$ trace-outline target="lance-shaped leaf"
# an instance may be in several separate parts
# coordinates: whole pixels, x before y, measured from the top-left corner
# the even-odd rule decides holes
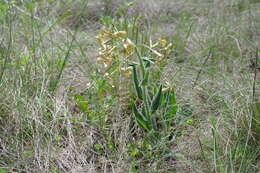
[[[142,115],[146,118],[147,118],[146,114],[147,116],[147,110],[146,112],[145,106],[142,106],[142,111],[141,109]]]
[[[133,78],[134,84],[138,98],[142,100],[142,90],[140,86],[139,85],[139,81],[137,76],[137,72],[135,64],[130,65],[133,67]]]
[[[149,76],[149,72],[147,69],[145,72],[144,78],[141,83],[141,85],[146,86],[148,84]]]
[[[153,99],[151,105],[151,112],[153,113],[157,110],[159,106],[162,93],[162,85],[160,85],[159,89],[158,89],[156,94]]]
[[[170,103],[168,104],[172,105],[176,105],[176,102],[175,93],[174,89],[171,89],[170,92]]]
[[[170,101],[170,95],[171,89],[167,91],[165,95],[165,107],[167,107]]]
[[[148,103],[148,105],[151,105],[151,98],[148,91],[147,87],[146,86],[145,91],[146,99]]]
[[[168,103],[167,108],[166,118],[168,119],[172,118],[176,115],[178,108],[176,101],[174,89],[170,89],[172,90],[169,92],[168,98],[169,96],[168,100],[169,99]]]
[[[155,60],[151,58],[146,57],[142,57],[142,59],[145,63],[145,68],[149,68],[151,65],[152,63],[153,65]]]
[[[135,104],[133,104],[132,109],[133,112],[136,120],[139,126],[144,129],[148,131],[152,130],[151,129],[149,123],[149,122],[142,113],[140,113],[137,109]]]
[[[168,107],[170,100],[170,90],[168,90],[163,96],[162,104],[164,105],[164,112],[163,115],[165,119],[166,117],[166,112],[167,114]]]

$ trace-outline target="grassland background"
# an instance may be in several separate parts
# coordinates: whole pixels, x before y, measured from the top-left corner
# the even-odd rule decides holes
[[[260,172],[260,159],[259,134],[254,133],[251,128],[253,97],[255,91],[256,101],[260,102],[260,85],[258,71],[254,72],[254,62],[260,46],[260,4],[259,0],[148,0],[137,1],[125,11],[127,18],[141,16],[140,28],[147,25],[152,39],[163,37],[173,42],[174,50],[160,76],[160,82],[167,82],[175,89],[177,101],[180,107],[188,109],[188,113],[179,117],[173,129],[173,139],[167,142],[163,141],[154,145],[151,149],[143,147],[142,131],[137,127],[131,114],[120,115],[115,111],[119,105],[111,89],[102,88],[102,80],[97,72],[100,66],[96,61],[98,53],[98,45],[95,38],[102,26],[101,19],[106,18],[120,20],[117,12],[126,1],[120,0],[41,0],[37,1],[23,0],[1,0],[0,5],[0,143],[0,173],[11,172],[67,172],[80,173],[113,172],[117,173],[130,172],[221,172],[247,173]],[[131,127],[132,125],[137,136],[132,135]],[[256,90],[252,89],[255,82]]]

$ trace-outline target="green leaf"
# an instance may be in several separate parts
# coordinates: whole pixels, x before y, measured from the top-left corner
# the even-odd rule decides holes
[[[145,74],[144,78],[141,83],[141,85],[146,86],[148,84],[149,76],[149,71],[146,71]]]
[[[137,75],[136,67],[133,63],[131,66],[133,67],[133,78],[134,84],[138,98],[142,100],[142,91],[140,86],[139,85],[139,81]]]
[[[145,118],[146,116],[147,118],[147,113],[145,107],[146,106],[142,106],[142,110],[141,111]]]
[[[168,94],[169,99],[168,97],[169,100],[166,117],[168,119],[172,118],[176,115],[178,108],[176,101],[174,89],[171,89],[171,91],[169,91],[169,96]]]
[[[94,148],[97,150],[101,150],[102,148],[102,147],[99,143],[95,143],[97,144],[94,144]]]
[[[33,2],[27,2],[25,3],[25,7],[26,7],[28,11],[32,11],[35,7],[35,2],[31,1]]]
[[[170,91],[172,90],[168,90],[164,95],[164,100],[161,101],[163,101],[162,104],[164,104],[164,105],[166,109],[169,103],[170,97]]]
[[[170,92],[170,103],[168,104],[172,105],[176,105],[176,100],[175,93],[174,89],[171,89]]]
[[[145,67],[148,68],[151,66],[152,63],[153,65],[155,60],[151,58],[146,57],[142,57],[142,59],[145,63]]]
[[[123,8],[128,8],[133,5],[134,5],[134,1],[130,1],[132,2],[128,2],[123,5]]]
[[[77,106],[79,107],[81,111],[87,111],[88,109],[88,104],[85,98],[82,96],[78,94],[74,94],[74,97],[76,101]]]
[[[136,120],[139,126],[144,129],[148,131],[149,131],[151,130],[149,122],[144,116],[143,114],[138,111],[135,104],[133,104],[132,109],[133,112]]]
[[[149,95],[147,87],[145,89],[145,93],[146,99],[148,103],[148,105],[151,105],[151,97]]]
[[[100,18],[100,22],[104,25],[108,25],[112,24],[113,20],[111,16],[103,16]]]
[[[5,168],[0,168],[0,173],[7,173],[7,170],[3,169]]]
[[[175,93],[173,89],[171,89],[167,91],[164,95],[163,102],[164,106],[164,110],[163,117],[164,118],[167,125],[171,125],[169,124],[172,119],[176,116],[178,109],[177,103],[176,102]]]
[[[160,85],[159,89],[158,89],[156,94],[153,99],[151,105],[151,110],[153,114],[158,108],[160,104],[160,101],[162,93],[162,85]]]
[[[163,116],[166,120],[167,119],[166,116],[167,110],[168,112],[168,108],[170,97],[170,90],[169,90],[163,95],[162,102],[163,106],[164,104],[164,111]]]
[[[31,150],[27,150],[29,151],[25,151],[21,154],[23,154],[23,156],[27,157],[31,157],[33,155],[33,151]]]
[[[253,116],[252,125],[252,129],[255,133],[256,131],[256,134],[260,134],[260,103],[255,103],[255,105],[254,103],[252,107],[253,111]],[[258,135],[259,136],[260,138],[260,135]]]
[[[180,110],[178,111],[178,115],[179,114],[184,117],[188,117],[192,116],[194,110],[192,108],[189,104],[185,104],[185,105],[180,106]]]

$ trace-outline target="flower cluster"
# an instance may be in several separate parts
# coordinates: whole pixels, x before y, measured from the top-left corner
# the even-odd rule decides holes
[[[121,58],[121,60],[124,60],[129,57],[134,53],[135,49],[135,45],[128,37],[127,39],[127,35],[126,31],[120,31],[112,32],[105,28],[103,28],[100,33],[95,37],[98,41],[100,47],[99,50],[99,55],[97,59],[98,62],[104,63],[104,67],[109,67],[114,59],[119,58]]]
[[[102,28],[100,32],[96,37],[97,40],[99,44],[99,54],[97,58],[97,62],[101,63],[105,67],[104,71],[106,71],[104,75],[104,76],[109,82],[114,87],[112,77],[116,72],[118,72],[128,77],[131,75],[132,68],[128,66],[128,60],[133,54],[135,50],[136,45],[127,37],[127,32],[125,31],[118,31],[112,32],[108,29],[106,28]],[[113,64],[117,65],[117,66],[114,71],[107,72],[107,68],[108,70]]]
[[[159,65],[164,60],[168,57],[172,50],[173,45],[164,39],[160,38],[154,44],[152,40],[150,40],[150,43],[146,44],[135,45],[130,38],[127,37],[127,31],[112,31],[106,28],[102,28],[100,32],[96,37],[99,44],[99,54],[96,61],[104,65],[104,76],[109,82],[113,87],[112,76],[116,74],[122,74],[127,77],[131,76],[132,68],[127,65],[138,59],[134,57],[137,46],[144,46],[147,51],[151,52],[151,58],[155,60],[155,64]],[[114,69],[109,71],[108,69]]]
[[[156,64],[160,64],[161,61],[167,58],[170,54],[172,50],[173,46],[173,44],[172,43],[168,43],[165,39],[159,38],[157,42],[155,43],[151,42],[153,41],[151,39],[150,42],[149,49],[157,56],[156,59]]]

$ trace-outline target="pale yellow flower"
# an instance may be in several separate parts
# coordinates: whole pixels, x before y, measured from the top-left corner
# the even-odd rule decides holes
[[[98,60],[96,61],[101,63],[102,62],[103,64],[103,58],[99,57],[96,59]]]
[[[126,67],[121,68],[121,71],[125,71],[124,72],[132,70],[132,67],[130,66],[128,67],[124,68]]]
[[[161,47],[165,47],[167,43],[168,42],[164,39],[159,39],[159,42]]]
[[[162,93],[164,93],[170,90],[172,88],[169,87],[164,88],[162,89]]]
[[[168,50],[173,46],[172,43],[169,43],[164,49],[164,50]]]
[[[156,57],[162,58],[163,56],[163,54],[162,54],[156,50],[148,46],[144,45],[144,47],[148,48],[150,51],[156,55],[158,56]]]
[[[111,54],[116,47],[114,46],[112,47],[110,46],[106,49],[108,49],[107,53]]]
[[[127,32],[125,31],[120,31],[116,32],[112,35],[115,37],[124,38],[126,36]]]
[[[105,45],[105,48],[104,49],[100,48],[98,54],[99,52],[99,56],[104,57],[112,57],[114,54],[114,50],[116,47],[115,46],[113,47],[109,45]]]
[[[149,43],[149,48],[154,48],[160,44],[157,42],[154,44],[150,38]]]
[[[109,73],[106,72],[104,75],[104,77],[109,77]]]
[[[112,34],[107,28],[103,27],[101,30],[100,34],[104,35],[102,36],[105,37],[113,35]]]
[[[107,67],[111,65],[113,60],[112,58],[108,58],[98,57],[97,60],[98,61],[96,62],[103,63],[105,67]]]
[[[113,79],[111,78],[109,73],[105,73],[104,76],[107,80],[110,85],[114,88],[115,86],[113,82]]]
[[[126,68],[121,68],[120,70],[124,75],[129,76],[133,73],[131,73],[132,67],[128,67]]]
[[[124,42],[123,46],[125,50],[125,55],[128,56],[132,54],[134,52],[135,48],[135,44],[128,38],[126,38]]]
[[[104,62],[107,63],[111,64],[112,62],[112,58],[104,58]]]
[[[106,43],[102,40],[106,37],[108,37],[112,35],[112,33],[106,28],[102,28],[99,34],[96,35],[96,39],[98,40],[101,45],[104,44]]]
[[[99,40],[101,40],[103,38],[103,34],[99,33],[100,34],[96,35],[96,39]]]
[[[162,56],[163,58],[163,54],[162,54],[157,51],[153,49],[150,50],[156,55],[161,58]]]
[[[100,53],[99,51],[99,56],[102,58],[107,59],[111,59],[113,57],[114,53],[112,52],[105,51],[101,51]]]
[[[106,45],[104,40],[100,40],[99,43],[102,48],[102,49],[106,49],[107,46]]]
[[[160,65],[162,59],[160,59],[156,61],[155,62],[156,65]]]

